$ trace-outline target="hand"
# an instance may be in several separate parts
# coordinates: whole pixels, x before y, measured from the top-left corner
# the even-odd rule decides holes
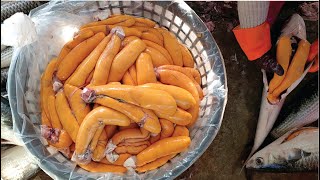
[[[268,52],[258,59],[256,60],[256,64],[262,69],[266,70],[267,72],[271,72],[275,73],[280,76],[282,76],[284,74],[284,70],[281,65],[277,63],[274,53],[272,53],[272,50],[269,50]]]

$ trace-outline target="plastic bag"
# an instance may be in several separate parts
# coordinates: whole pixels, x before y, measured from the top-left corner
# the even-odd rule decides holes
[[[73,2],[50,2],[30,12],[30,17],[35,24],[38,36],[38,41],[24,47],[15,49],[12,64],[9,71],[9,82],[8,87],[10,103],[14,118],[14,130],[23,141],[28,149],[36,158],[40,167],[54,179],[169,179],[175,178],[193,164],[209,146],[215,137],[220,127],[227,99],[227,93],[226,74],[222,55],[210,32],[201,20],[184,1],[163,2],[139,2],[123,1],[99,2]],[[195,59],[195,63],[201,74],[203,91],[205,96],[201,102],[199,117],[196,123],[189,132],[192,140],[190,147],[160,168],[141,174],[129,170],[126,174],[104,173],[90,173],[78,167],[53,148],[49,147],[46,142],[40,135],[40,110],[39,101],[40,79],[41,74],[52,57],[57,56],[64,43],[71,39],[73,35],[82,24],[93,21],[96,16],[103,14],[115,14],[124,13],[149,18],[168,28],[185,44],[189,47]]]
[[[10,17],[10,18],[6,19],[2,25],[1,23],[1,44],[9,46],[20,47],[31,43],[36,41],[37,40],[37,36],[34,24],[32,20],[27,16],[24,14],[20,12],[18,12]]]

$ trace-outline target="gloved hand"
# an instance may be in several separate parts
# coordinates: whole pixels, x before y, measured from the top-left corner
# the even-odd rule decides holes
[[[275,54],[273,49],[271,49],[265,54],[261,57],[256,60],[256,64],[262,69],[263,69],[267,72],[276,73],[277,75],[282,76],[284,74],[284,70],[281,65],[277,63]]]
[[[310,51],[308,57],[307,62],[311,62],[314,61],[313,65],[312,66],[309,70],[308,72],[317,72],[319,68],[319,64],[318,49],[318,38],[317,40],[313,42],[310,48]]]
[[[250,61],[256,61],[256,63],[260,68],[264,69],[268,72],[274,72],[279,75],[283,75],[284,71],[282,67],[277,63],[275,54],[275,48],[271,46],[270,31],[270,25],[266,22],[254,28],[240,28],[238,25],[233,31],[238,42],[240,46]]]

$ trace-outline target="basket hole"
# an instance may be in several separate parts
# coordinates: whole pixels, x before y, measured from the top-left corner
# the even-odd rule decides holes
[[[188,34],[190,30],[190,28],[185,22],[182,27],[182,31],[186,34]]]
[[[201,133],[197,133],[198,130],[199,132],[199,128],[193,128],[193,129],[190,133],[190,135],[191,139],[195,139],[196,137],[198,140]],[[197,147],[194,147],[197,145],[198,147],[197,143],[194,142],[196,141],[192,141],[190,147],[191,148],[193,149]],[[196,123],[196,125],[200,123],[200,121],[204,120],[201,118],[202,119],[198,119]]]
[[[207,99],[207,105],[212,105],[213,103],[213,97],[212,96],[208,96]]]
[[[194,48],[192,48],[191,51],[194,57],[198,56],[198,53],[196,49]],[[191,42],[189,39],[188,40]]]
[[[192,42],[194,42],[197,38],[196,34],[192,31],[191,30],[189,37]]]
[[[163,8],[161,6],[157,5],[156,4],[154,10],[159,16],[162,12]]]
[[[206,77],[202,77],[202,81],[201,81],[203,85],[207,84],[207,82]]]
[[[84,170],[85,169],[79,168],[77,166],[77,168],[76,172],[81,173],[87,174],[86,173],[88,172]]]
[[[198,117],[202,117],[203,116],[205,111],[203,110],[206,109],[202,107],[204,107],[204,103],[202,100],[200,103],[200,108],[201,106],[199,114],[201,115]]]
[[[174,25],[171,26],[171,31],[175,33],[175,36],[178,31],[178,27]]]
[[[185,42],[185,44],[188,45],[186,46],[190,48],[192,44],[192,43],[188,37]],[[194,56],[193,50],[192,52],[193,56]]]
[[[206,104],[206,98],[203,98],[200,102],[200,106],[204,108],[202,109],[207,109],[204,107]],[[205,112],[202,112],[202,116],[204,113]]]
[[[196,45],[196,47],[199,53],[201,50],[203,50],[203,46],[201,42],[199,40]]]
[[[47,149],[50,154],[54,154],[59,153],[56,148],[52,147],[53,146],[48,146]]]
[[[58,152],[55,156],[55,157],[57,160],[58,161],[61,163],[67,160],[66,159],[63,155],[62,155],[59,153]]]
[[[182,20],[177,16],[175,16],[174,21],[174,23],[178,26],[180,26],[182,24]]]
[[[203,66],[202,65],[199,69],[200,74],[205,74],[205,71]]]
[[[121,14],[120,8],[113,8],[115,9],[111,9],[113,10],[113,14]]]
[[[131,2],[129,1],[124,1],[122,2],[124,6],[130,6],[131,4]]]
[[[208,88],[213,89],[217,88],[218,87],[216,86],[221,84],[215,80],[211,82],[213,82],[214,83],[210,83],[208,86]]]
[[[200,57],[198,57],[196,58],[196,62],[199,66],[200,65],[202,61]],[[202,67],[201,67],[200,70],[204,68]]]
[[[173,18],[173,13],[169,12],[171,11],[166,10],[165,17],[171,21]]]
[[[154,10],[153,9],[153,7],[152,3],[148,2],[145,2],[144,4],[144,8],[150,11]]]
[[[160,22],[160,16],[159,16],[155,14],[153,14],[153,20],[157,22]]]
[[[201,54],[201,59],[202,57],[203,61],[207,61],[208,59],[207,52],[204,50]]]
[[[203,89],[203,94],[208,94],[208,89],[209,88],[205,87]]]
[[[187,37],[186,36],[181,30],[178,35],[178,37],[182,40],[183,40]]]
[[[208,84],[211,83],[211,85],[213,81],[217,79],[217,77],[213,71],[209,71],[207,77]]]
[[[111,14],[111,13],[110,9],[104,9],[103,12],[104,13],[108,15],[109,17]]]
[[[207,62],[204,64],[204,66],[206,70],[206,72],[209,72],[211,69],[211,65],[209,61],[205,61]]]
[[[128,8],[124,8],[124,12],[127,14],[128,14],[132,15],[133,13],[132,14],[132,9]]]
[[[108,2],[104,1],[98,1],[98,6],[99,8],[103,8],[108,7],[109,3],[108,5]]]
[[[148,18],[151,19],[151,15],[152,16],[150,12],[146,11],[144,11],[144,18]]]
[[[114,1],[110,4],[112,4],[112,6],[119,6],[119,2],[118,1]]]
[[[164,19],[163,18],[162,26],[164,26],[168,28],[170,25],[171,24],[168,20]]]

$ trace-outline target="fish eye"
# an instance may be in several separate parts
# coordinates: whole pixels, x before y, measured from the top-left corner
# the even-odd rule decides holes
[[[259,166],[263,165],[263,158],[259,157],[255,160],[257,165]]]

